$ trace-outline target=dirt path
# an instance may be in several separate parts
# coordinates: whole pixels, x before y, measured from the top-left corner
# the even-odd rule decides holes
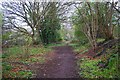
[[[68,46],[62,46],[58,47],[54,47],[55,52],[54,53],[49,59],[50,60],[46,63],[41,65],[39,64],[34,65],[37,67],[36,70],[37,75],[35,76],[38,78],[77,78],[79,77],[78,74],[77,66],[74,51],[73,53],[72,47]]]

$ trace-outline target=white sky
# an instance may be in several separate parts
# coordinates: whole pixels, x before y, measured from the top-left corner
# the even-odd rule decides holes
[[[47,1],[56,2],[75,2],[73,1],[77,2],[84,1],[89,2],[90,1],[95,2],[99,2],[104,1],[102,2],[106,1],[110,1],[109,2],[113,0],[63,0],[65,1],[61,0],[36,0],[35,1],[40,2],[49,2]],[[0,0],[0,4],[2,2],[8,1],[6,2],[11,1],[15,1],[13,2],[18,1],[33,1],[35,0],[4,0]],[[117,1],[119,0],[115,0],[113,1]]]
[[[49,2],[47,1],[56,2],[79,2],[83,1],[90,2],[88,1],[96,2],[100,2],[103,1],[101,2],[110,1],[108,2],[115,1],[115,2],[118,1],[119,3],[117,4],[120,4],[120,2],[119,0],[35,0],[38,2]],[[0,0],[0,9],[1,7],[1,3],[4,2],[13,1],[14,2],[21,1],[25,2],[23,1],[35,1],[33,0]]]
[[[64,2],[75,2],[73,1],[78,2],[85,1],[89,2],[90,1],[95,2],[98,1],[96,2],[100,1],[99,2],[103,1],[107,1],[111,2],[113,0],[64,0]],[[0,0],[0,12],[2,7],[1,4],[2,2],[6,2],[11,1],[15,2],[20,1],[34,1],[32,0]],[[54,2],[52,1],[56,2],[60,2],[58,1],[63,2],[63,0],[35,0],[38,2],[42,2],[40,1],[45,2],[49,1]],[[70,23],[65,23],[67,24],[66,27],[70,27],[69,26],[68,24]],[[28,28],[28,26],[24,26],[24,28]],[[71,14],[72,13],[67,14],[70,16]],[[115,2],[119,0],[114,0]],[[75,10],[70,10],[73,11]],[[119,3],[118,2],[118,4],[119,4]]]

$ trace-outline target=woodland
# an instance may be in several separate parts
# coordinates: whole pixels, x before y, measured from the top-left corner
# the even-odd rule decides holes
[[[120,60],[119,56],[120,48],[120,31],[119,33],[120,27],[120,9],[118,0],[96,2],[88,1],[69,2],[65,1],[55,2],[50,1],[46,2],[42,1],[38,2],[36,0],[30,1],[29,0],[23,1],[11,1],[7,0],[9,1],[4,1],[0,3],[0,25],[2,30],[1,37],[1,44],[2,52],[1,56],[2,64],[1,62],[2,68],[2,78],[60,78],[85,78],[89,80],[91,78],[97,78],[101,79],[119,78],[120,72],[120,66],[119,64]]]

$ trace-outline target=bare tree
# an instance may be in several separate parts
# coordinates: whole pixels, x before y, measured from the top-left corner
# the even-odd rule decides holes
[[[17,31],[26,35],[26,34],[30,37],[32,38],[33,44],[37,42],[40,42],[40,33],[42,29],[43,31],[44,27],[43,23],[44,21],[46,16],[50,14],[48,13],[51,7],[52,8],[53,8],[51,4],[52,3],[54,2],[51,2],[36,2],[35,0],[32,2],[27,1],[23,2],[22,1],[18,2],[4,2],[2,3],[4,14],[4,25],[10,25],[8,24],[9,22],[12,26],[12,30],[13,29]],[[57,8],[57,10],[56,10],[59,17],[60,21],[64,21],[67,20],[66,15],[66,14],[69,10],[69,6],[73,4],[69,3],[55,2],[54,1],[55,5]],[[29,31],[30,29],[32,31]],[[27,30],[28,28],[29,30]]]
[[[94,3],[96,4],[93,6],[91,6],[89,2],[86,3],[82,6],[85,7],[80,10],[76,5],[76,7],[79,13],[80,16],[81,14],[81,20],[82,20],[84,25],[83,30],[83,31],[88,39],[92,47],[95,49],[97,45],[96,38],[97,38],[96,34],[97,36],[98,24],[98,3]]]
[[[32,2],[27,1],[25,2],[4,2],[2,3],[4,14],[4,25],[8,25],[6,24],[10,25],[8,23],[12,24],[12,29],[13,29],[24,34],[28,34],[27,35],[32,38],[33,43],[37,42],[36,41],[35,37],[36,33],[38,36],[40,32],[41,23],[44,18],[44,14],[45,16],[49,7],[49,3],[41,2],[42,3],[38,2],[34,2],[36,1]],[[32,30],[30,31],[26,30],[28,29]]]
[[[104,34],[104,38],[107,40],[114,39],[113,33],[114,29],[114,28],[116,24],[113,23],[113,18],[116,19],[114,15],[114,12],[117,10],[113,8],[118,4],[115,2],[110,3],[108,2],[104,3],[94,2],[96,3],[84,2],[86,3],[82,3],[81,6],[82,7],[75,6],[77,9],[79,14],[78,14],[80,18],[80,20],[81,22],[79,23],[83,24],[83,33],[85,34],[93,48],[95,49],[97,46],[97,36],[99,31],[100,33]]]

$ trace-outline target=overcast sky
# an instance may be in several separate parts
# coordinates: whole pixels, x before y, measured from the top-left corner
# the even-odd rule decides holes
[[[34,1],[32,0],[0,0],[0,12],[2,7],[1,4],[2,2],[6,2],[11,1],[15,2],[22,1]],[[42,2],[50,1],[54,2],[52,1],[58,1],[63,2],[63,0],[37,0],[35,1],[39,2],[43,1]],[[69,18],[73,13],[71,12],[74,12],[75,8],[74,10],[74,6],[72,7],[71,8],[71,9],[69,13],[67,15]],[[73,1],[77,2],[80,1],[78,2],[83,1],[84,1],[86,0],[69,0],[64,0],[64,2],[69,2]],[[65,26],[68,27],[70,27],[72,25],[68,22],[70,21],[68,21]],[[86,1],[90,1],[94,2],[99,1],[99,2],[103,0],[87,0]],[[103,1],[112,1],[113,0],[105,0]],[[118,1],[119,0],[115,0],[113,1]],[[28,28],[27,25],[26,28]],[[25,26],[24,27],[25,29]]]
[[[70,2],[77,1],[75,2],[85,1],[89,2],[90,1],[95,2],[108,1],[114,1],[112,0],[35,0],[38,2],[42,1],[43,2],[51,1],[52,2]],[[0,2],[3,2],[8,1],[6,2],[11,1],[15,1],[13,2],[18,1],[35,1],[33,0],[0,0]],[[119,1],[120,2],[119,0],[113,0],[115,1]]]

